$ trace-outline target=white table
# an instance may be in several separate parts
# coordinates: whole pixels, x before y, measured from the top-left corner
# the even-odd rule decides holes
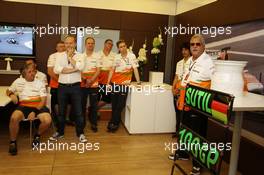
[[[145,91],[132,91],[128,93],[127,101],[126,102],[125,113],[122,117],[122,121],[124,124],[127,130],[130,134],[157,133],[168,133],[175,132],[176,128],[176,117],[173,101],[173,96],[170,85],[164,84],[162,86],[164,90],[159,89],[158,91],[154,90],[148,94],[148,88],[152,85],[148,82],[144,82],[141,87],[146,89]],[[132,83],[133,87],[136,85]]]
[[[6,95],[6,89],[9,87],[7,86],[0,86],[0,106],[3,106],[1,107],[6,106],[10,101],[11,103],[11,99],[7,96]]]
[[[232,140],[232,148],[230,162],[229,171],[228,175],[236,175],[237,171],[237,167],[239,158],[239,154],[240,142],[241,132],[243,117],[243,112],[246,111],[264,111],[264,96],[251,93],[247,93],[243,96],[234,98],[233,110],[236,113],[235,116],[234,126]]]

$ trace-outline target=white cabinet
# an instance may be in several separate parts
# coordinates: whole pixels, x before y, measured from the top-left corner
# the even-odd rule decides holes
[[[149,74],[149,82],[156,85],[162,85],[163,84],[163,80],[164,74],[163,72],[156,72],[150,71]]]
[[[149,83],[143,83],[141,87],[136,90],[132,88],[128,94],[124,115],[122,117],[122,121],[130,134],[151,133],[166,133],[175,132],[176,122],[176,116],[174,108],[173,100],[173,96],[171,90],[171,86],[166,84],[161,85],[160,88],[154,87]],[[132,87],[135,87],[133,84],[132,82]]]

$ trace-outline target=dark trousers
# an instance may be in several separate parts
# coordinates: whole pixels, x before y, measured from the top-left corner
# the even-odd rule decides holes
[[[52,88],[50,89],[51,99],[51,111],[52,119],[56,127],[58,127],[58,112],[56,111],[56,107],[55,107],[58,103],[58,94],[57,96],[58,92],[58,88]]]
[[[97,125],[97,114],[98,106],[97,108],[98,100],[98,88],[81,88],[82,90],[82,110],[84,115],[85,123],[86,125],[86,112],[87,98],[89,95],[89,101],[90,105],[89,110],[89,120],[92,125]]]
[[[112,90],[113,90],[111,95],[112,101],[112,117],[110,121],[110,123],[111,123],[118,126],[120,124],[121,120],[121,115],[122,111],[124,108],[126,104],[126,102],[128,91],[128,86],[122,85],[118,85],[116,84],[112,86]]]
[[[182,119],[182,123],[201,136],[205,138],[206,138],[207,135],[207,131],[208,119],[206,116],[202,116],[202,114],[199,114],[192,111],[184,111],[183,117]],[[200,165],[197,161],[193,160],[193,166],[198,167],[200,167]]]
[[[75,84],[77,85],[71,86],[59,85],[58,92],[58,103],[59,107],[58,124],[58,130],[59,134],[63,135],[64,133],[65,124],[65,120],[67,105],[70,99],[74,112],[76,128],[76,133],[78,137],[82,134],[84,133],[84,120],[82,112],[82,103],[81,99],[82,93],[81,94],[80,84]]]
[[[177,104],[178,96],[174,96],[174,104],[176,115],[176,134],[178,135],[180,125],[181,119],[181,109],[180,111],[177,107]]]

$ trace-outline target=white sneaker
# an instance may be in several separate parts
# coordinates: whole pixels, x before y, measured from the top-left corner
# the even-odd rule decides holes
[[[59,139],[64,137],[64,135],[61,135],[57,132],[56,132],[48,139],[51,141],[57,141]]]
[[[190,175],[200,175],[200,167],[197,167],[193,166],[192,171],[191,170]]]
[[[88,141],[85,136],[86,135],[82,134],[79,136],[79,142],[84,143],[86,143]]]

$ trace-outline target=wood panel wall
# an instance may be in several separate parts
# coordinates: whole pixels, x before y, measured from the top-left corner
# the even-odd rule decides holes
[[[0,22],[19,23],[33,24],[36,26],[46,26],[49,24],[53,26],[60,25],[61,21],[61,6],[46,5],[32,4],[24,3],[8,2],[0,1]],[[48,56],[55,51],[56,42],[60,40],[60,35],[46,35],[42,37],[36,36],[36,59],[38,66],[40,70],[46,73],[47,69],[46,67]],[[0,74],[0,85],[10,85],[18,75],[6,75]],[[11,62],[12,69],[19,69],[23,64],[26,58],[25,56],[21,58],[14,58],[12,64]],[[0,69],[6,69],[6,62],[0,57]]]

